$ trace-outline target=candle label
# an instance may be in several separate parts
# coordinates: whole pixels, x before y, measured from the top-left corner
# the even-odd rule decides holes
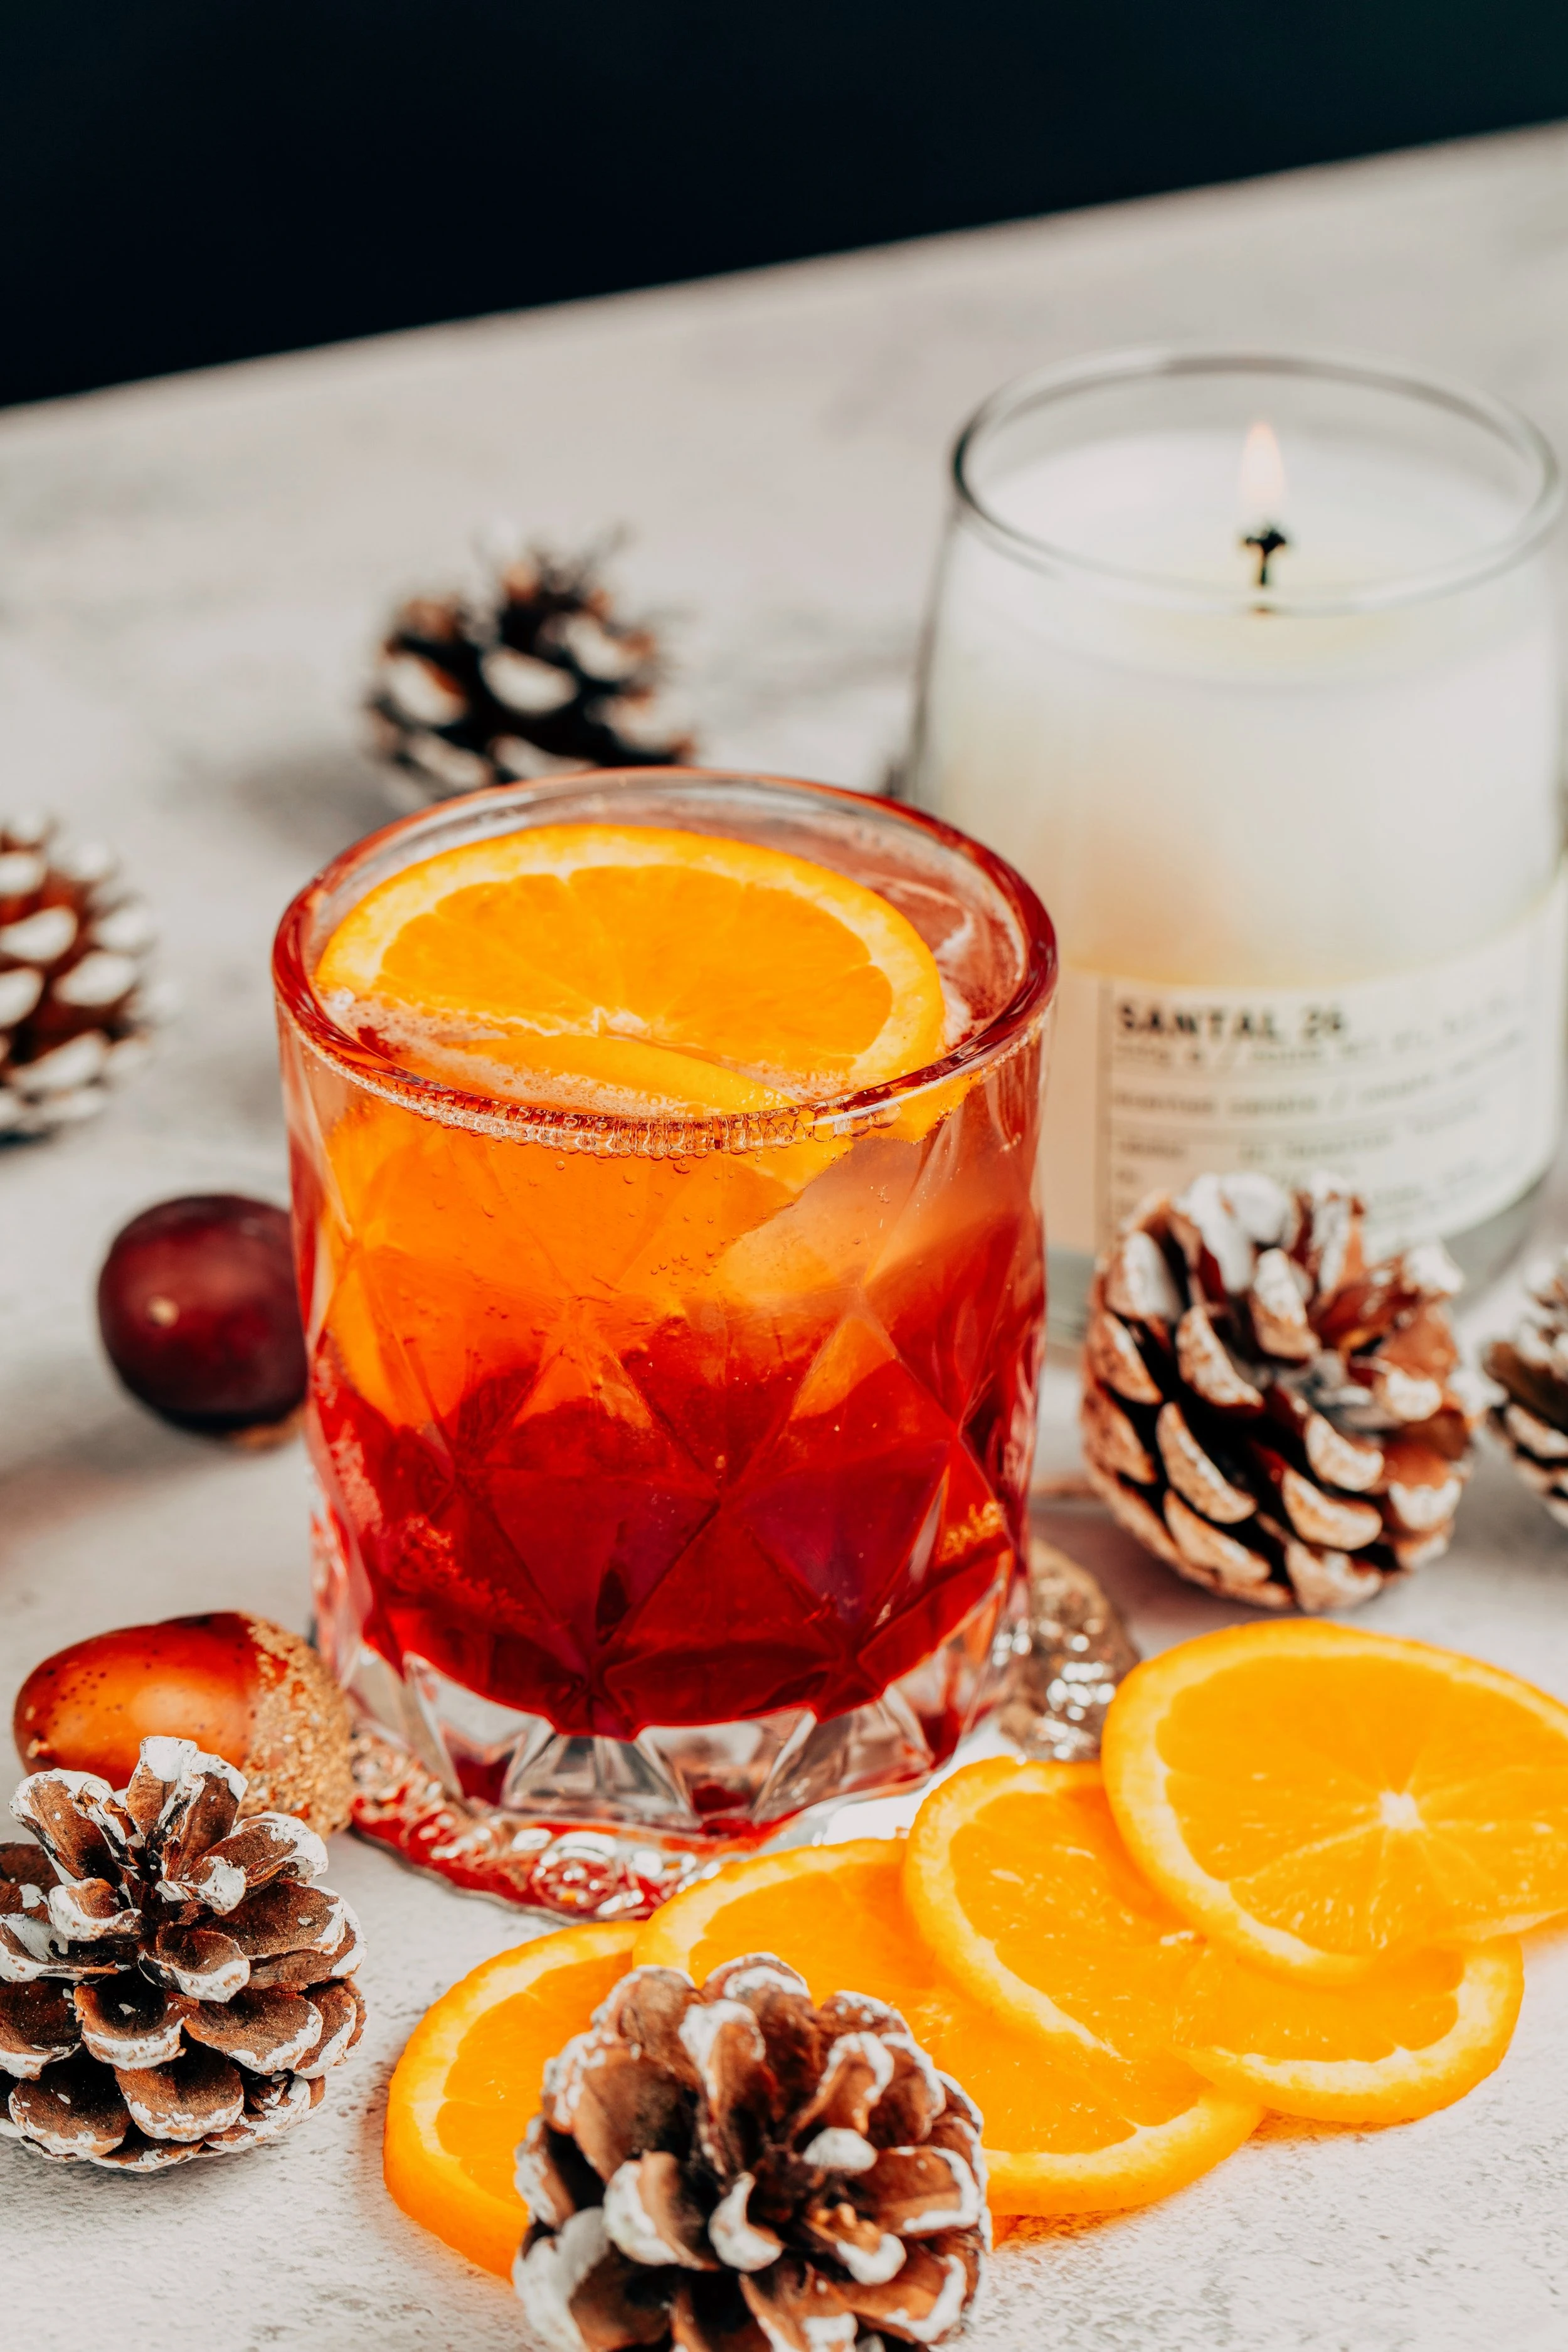
[[[1349,1178],[1368,1202],[1370,1245],[1378,1252],[1436,1233],[1459,1234],[1509,1205],[1543,1172],[1554,1151],[1561,1109],[1568,954],[1568,870],[1521,922],[1484,946],[1412,971],[1313,988],[1251,990],[1173,986],[1064,970],[1050,1086],[1046,1180],[1047,1226],[1052,1244],[1085,1252],[1103,1248],[1119,1223],[1150,1190],[1178,1191],[1204,1170],[1258,1169],[1295,1186],[1321,1169]]]

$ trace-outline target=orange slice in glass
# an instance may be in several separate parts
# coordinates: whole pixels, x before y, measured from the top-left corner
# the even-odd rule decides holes
[[[1187,2184],[1232,2152],[1257,2125],[1259,2105],[1216,2091],[1180,2063],[1161,2055],[1132,2065],[1070,2039],[1015,2027],[972,1999],[925,1947],[904,1899],[902,1849],[898,1841],[861,1841],[738,1862],[672,1900],[640,1930],[635,1961],[685,1969],[699,1982],[723,1962],[752,1951],[774,1953],[799,1971],[818,2000],[841,1989],[871,1995],[899,2009],[940,2070],[956,2079],[982,2111],[991,2205],[999,2215],[1099,2213],[1148,2203]]]
[[[1386,1966],[1359,1983],[1344,1988],[1268,1977],[1218,1946],[1206,1946],[1184,1983],[1173,2020],[1175,2041],[1193,2067],[1237,2098],[1256,2100],[1277,2113],[1363,2126],[1409,2121],[1456,2102],[1498,2067],[1510,2042],[1523,1991],[1523,1960],[1518,1938],[1505,1937],[1487,1944],[1425,1952]]]
[[[1102,1754],[1106,1790],[1126,1844],[1147,1876],[1188,1923],[1267,1969],[1329,1983],[1352,1983],[1384,1958],[1431,1946],[1494,1939],[1568,1911],[1568,1707],[1506,1672],[1444,1650],[1348,1628],[1305,1622],[1225,1630],[1183,1644],[1141,1664],[1122,1685],[1107,1717]]]
[[[773,848],[707,835],[649,827],[566,823],[470,841],[406,868],[371,890],[333,931],[314,978],[333,1014],[388,1030],[402,1061],[459,1084],[602,1108],[656,1105],[664,1115],[759,1112],[877,1086],[939,1060],[945,1047],[945,1010],[940,974],[928,947],[889,899],[835,871]]]
[[[507,2277],[528,2221],[527,2209],[513,2182],[515,2149],[538,2107],[543,2065],[572,2036],[587,2027],[592,2012],[630,1965],[636,1927],[613,1925],[571,1927],[500,1955],[470,1972],[430,2008],[409,2040],[390,2084],[384,2141],[384,2174],[389,2193],[406,2214],[480,2267]]]

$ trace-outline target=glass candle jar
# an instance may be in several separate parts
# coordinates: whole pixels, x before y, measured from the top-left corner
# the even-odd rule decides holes
[[[1143,1192],[1179,1188],[1203,1169],[1262,1169],[1293,1184],[1331,1168],[1363,1192],[1375,1249],[1441,1234],[1473,1275],[1493,1272],[1520,1239],[1559,1129],[1565,973],[1557,646],[1542,547],[1559,509],[1557,467],[1535,428],[1488,395],[1363,362],[1307,355],[1153,351],[1117,355],[1047,372],[996,394],[963,434],[928,644],[913,766],[915,798],[1013,858],[1050,900],[1064,963],[1045,1170],[1054,1328],[1075,1328],[1092,1256]]]
[[[359,1826],[469,1885],[584,1916],[643,1910],[723,1846],[755,1841],[809,1806],[914,1784],[948,1756],[990,1699],[1021,1560],[1045,1287],[1036,1161],[1055,946],[1040,903],[1003,862],[929,817],[822,786],[688,772],[639,771],[482,792],[404,821],[349,851],[302,893],[280,926],[276,961],[298,1244],[312,1373],[306,1427],[320,1484],[316,1593],[321,1644],[366,1725]],[[384,1040],[341,1025],[312,978],[327,939],[369,889],[437,853],[535,825],[669,827],[765,845],[846,874],[895,904],[932,950],[950,1013],[943,1058],[868,1091],[777,1113],[631,1117],[457,1088],[405,1066]]]

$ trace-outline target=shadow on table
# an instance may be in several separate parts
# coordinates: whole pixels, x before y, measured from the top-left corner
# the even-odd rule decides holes
[[[213,1442],[182,1433],[128,1404],[121,1412],[110,1402],[102,1412],[7,1470],[0,1470],[0,1582],[15,1545],[19,1550],[41,1528],[102,1511],[213,1455]]]
[[[369,757],[342,746],[323,745],[275,759],[236,774],[228,788],[234,810],[275,842],[284,845],[297,861],[300,884],[363,835],[390,822],[396,813],[382,782],[382,772]]]

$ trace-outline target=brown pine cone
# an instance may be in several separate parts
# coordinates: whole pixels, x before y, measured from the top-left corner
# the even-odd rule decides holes
[[[1153,1195],[1138,1209],[1094,1278],[1086,1345],[1081,1427],[1090,1478],[1118,1520],[1185,1578],[1237,1600],[1315,1612],[1353,1604],[1444,1551],[1471,1463],[1475,1408],[1454,1385],[1458,1353],[1446,1301],[1460,1286],[1457,1269],[1436,1243],[1365,1265],[1359,1200],[1328,1178],[1291,1195],[1266,1176],[1202,1176],[1177,1200]]]
[[[267,1812],[238,1822],[244,1776],[185,1739],[149,1738],[125,1790],[87,1773],[49,1769],[23,1781],[11,1810],[40,1843],[0,1845],[0,2070],[17,2078],[0,2117],[0,2132],[47,2157],[142,2173],[249,2147],[277,2137],[320,2103],[325,2073],[347,2055],[363,2030],[364,2009],[352,1973],[363,1952],[355,1919],[339,1895],[307,1885],[327,1865],[322,1840],[294,1816]]]
[[[936,2072],[899,2013],[858,1994],[839,1992],[818,2009],[796,1973],[765,1953],[731,1961],[698,1988],[680,1971],[635,1969],[545,2071],[542,2105],[519,2151],[518,2183],[533,2216],[513,2276],[536,2352],[616,2352],[619,2347],[674,2347],[677,2352],[840,2352],[885,2340],[938,2345],[957,2331],[980,2285],[989,2239],[978,2114],[956,2084]]]
[[[1554,1519],[1568,1527],[1568,1252],[1554,1267],[1542,1270],[1531,1284],[1531,1302],[1509,1339],[1493,1342],[1483,1359],[1487,1373],[1506,1391],[1506,1398],[1489,1414],[1489,1424],[1511,1454],[1520,1475],[1539,1495]]]
[[[0,819],[0,1138],[36,1137],[89,1118],[104,1106],[106,1087],[131,1072],[142,1057],[154,1011],[144,981],[154,932],[147,907],[121,886],[111,854],[97,845],[69,843],[45,818]]]
[[[596,574],[594,556],[566,562],[537,550],[527,560],[506,568],[483,599],[416,599],[402,607],[383,644],[368,703],[374,749],[400,770],[409,787],[398,796],[412,805],[494,783],[586,769],[681,764],[693,751],[689,736],[673,732],[654,704],[665,667],[652,630],[620,620]]]

